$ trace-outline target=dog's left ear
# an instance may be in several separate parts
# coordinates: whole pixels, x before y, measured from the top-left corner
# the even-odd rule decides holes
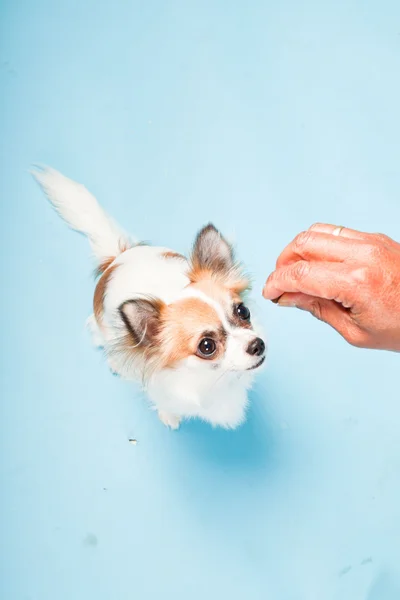
[[[160,328],[160,324],[161,312],[164,306],[162,301],[155,299],[142,299],[140,298],[127,301],[121,305],[119,309],[120,315],[127,329],[133,338],[135,345],[145,348],[149,346],[156,341]]]
[[[201,229],[196,238],[194,244],[191,257],[193,271],[199,270],[217,272],[222,274],[228,272],[234,267],[235,263],[233,248],[213,225],[209,224]]]

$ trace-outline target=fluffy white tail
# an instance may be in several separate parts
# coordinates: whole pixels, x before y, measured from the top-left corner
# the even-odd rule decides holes
[[[130,241],[126,235],[112,220],[100,206],[94,196],[82,185],[66,177],[57,171],[47,167],[36,167],[31,173],[45,193],[56,210],[71,228],[87,236],[95,256],[100,262],[108,258],[119,256],[123,248],[130,245]]]

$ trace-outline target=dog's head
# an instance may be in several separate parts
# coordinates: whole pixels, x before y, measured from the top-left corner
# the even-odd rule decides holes
[[[235,260],[232,247],[212,224],[201,229],[196,238],[190,259],[188,277],[190,282],[176,301],[167,305],[157,299],[135,299],[125,302],[120,308],[120,313],[137,352],[142,352],[152,372],[156,370],[178,367],[183,364],[197,370],[220,370],[224,372],[245,372],[259,368],[265,360],[265,344],[253,327],[250,311],[243,300],[250,283]]]

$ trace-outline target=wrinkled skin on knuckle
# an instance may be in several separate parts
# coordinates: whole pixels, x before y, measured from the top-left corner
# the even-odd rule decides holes
[[[267,282],[266,280],[265,285],[272,285],[277,282],[279,275],[279,271],[273,271],[268,277]]]
[[[287,273],[288,277],[293,279],[299,282],[303,281],[309,274],[310,270],[310,264],[303,261],[299,261],[292,266]]]
[[[304,231],[297,235],[293,243],[293,248],[296,253],[300,254],[301,252],[304,248],[309,242],[313,235],[313,231],[307,230],[309,231]]]
[[[350,281],[351,286],[356,290],[361,288],[370,287],[372,279],[372,269],[367,266],[363,266],[353,269],[351,274]]]
[[[276,279],[277,276],[276,271],[273,271],[268,277],[266,281],[266,285],[272,284]]]

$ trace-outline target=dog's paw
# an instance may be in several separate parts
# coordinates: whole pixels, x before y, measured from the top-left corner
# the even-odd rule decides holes
[[[163,411],[158,411],[158,415],[161,422],[166,426],[173,430],[177,430],[179,428],[181,421],[180,417],[177,416],[173,414]]]

